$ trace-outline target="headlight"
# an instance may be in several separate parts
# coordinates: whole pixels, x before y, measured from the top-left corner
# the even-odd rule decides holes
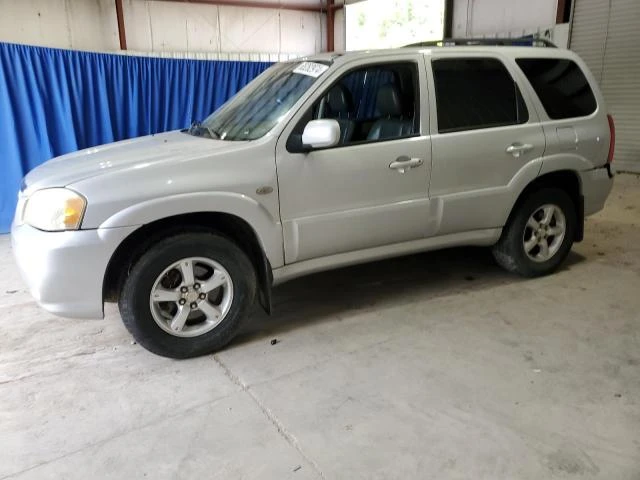
[[[80,227],[86,206],[86,199],[74,191],[64,188],[52,188],[35,191],[27,200],[24,210],[23,222],[41,230],[51,231],[78,230]]]

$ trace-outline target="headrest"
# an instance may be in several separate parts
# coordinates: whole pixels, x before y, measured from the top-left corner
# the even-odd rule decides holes
[[[334,114],[347,114],[351,112],[352,100],[350,92],[343,85],[337,84],[329,92],[327,98],[328,103],[331,110]]]
[[[376,102],[377,109],[380,115],[394,117],[402,115],[402,105],[399,92],[393,84],[387,84],[379,88],[377,94],[377,104]]]

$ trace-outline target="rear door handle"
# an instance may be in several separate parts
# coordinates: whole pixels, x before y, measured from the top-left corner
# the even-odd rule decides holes
[[[411,168],[415,168],[423,164],[423,160],[420,158],[411,158],[407,156],[400,156],[393,162],[389,163],[389,168],[397,170],[400,173],[404,173]]]
[[[517,158],[534,148],[534,146],[530,144],[514,143],[507,147],[505,151],[510,154]]]

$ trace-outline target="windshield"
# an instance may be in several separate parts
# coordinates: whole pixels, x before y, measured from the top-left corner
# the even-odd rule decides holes
[[[278,64],[270,68],[248,85],[229,101],[200,124],[188,131],[193,135],[206,136],[216,139],[235,141],[243,141],[261,138],[272,129],[310,87],[322,73],[327,70],[328,66],[313,62],[293,62]]]

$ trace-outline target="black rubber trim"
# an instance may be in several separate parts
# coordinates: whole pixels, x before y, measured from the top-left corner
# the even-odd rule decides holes
[[[574,242],[581,242],[584,237],[584,224],[585,220],[584,209],[584,196],[580,195],[578,200],[578,204],[576,206],[576,215],[577,213],[576,222],[576,228]]]
[[[608,174],[609,178],[613,178],[614,176],[614,174],[611,169],[611,165],[608,163],[607,162],[606,167]]]
[[[259,289],[258,298],[260,304],[268,315],[271,315],[273,310],[272,291],[273,277],[271,265],[264,252],[261,251],[261,260],[257,266],[257,273]]]

